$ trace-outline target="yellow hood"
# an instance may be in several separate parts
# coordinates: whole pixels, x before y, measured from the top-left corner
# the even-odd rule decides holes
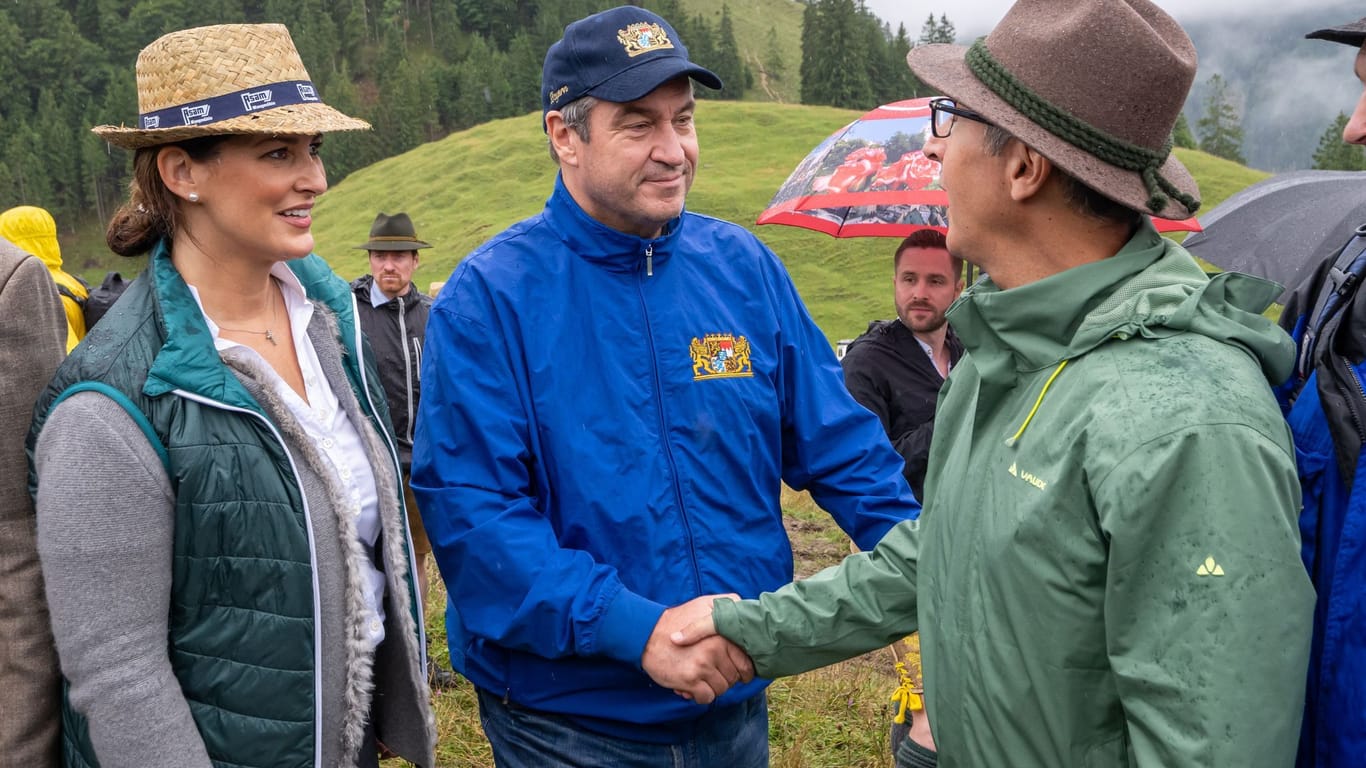
[[[41,208],[33,206],[17,206],[0,214],[0,235],[21,249],[38,257],[48,268],[57,284],[83,299],[88,295],[85,286],[62,269],[63,262],[58,242],[55,222],[50,213]]]

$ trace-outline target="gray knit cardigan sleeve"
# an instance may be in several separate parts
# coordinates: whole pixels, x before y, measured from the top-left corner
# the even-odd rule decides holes
[[[212,766],[168,658],[167,641],[172,568],[173,499],[169,481],[157,454],[122,407],[100,394],[87,392],[74,395],[57,406],[46,423],[36,447],[38,546],[61,670],[69,682],[72,706],[88,718],[91,741],[103,768],[208,768]]]

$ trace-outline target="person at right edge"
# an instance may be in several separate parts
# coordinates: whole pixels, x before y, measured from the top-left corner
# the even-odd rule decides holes
[[[1300,519],[1304,561],[1320,598],[1315,609],[1303,728],[1297,766],[1331,768],[1361,765],[1366,751],[1366,488],[1360,480],[1366,476],[1366,435],[1360,419],[1366,408],[1361,382],[1366,378],[1366,303],[1356,296],[1366,242],[1349,230],[1342,233],[1344,265],[1330,257],[1288,298],[1281,325],[1292,332],[1300,352],[1294,374],[1278,392],[1295,441],[1304,506]],[[1366,85],[1366,17],[1351,23],[1310,32],[1307,37],[1356,47],[1355,77]],[[1343,131],[1344,142],[1366,146],[1366,95],[1364,91]]]
[[[929,721],[944,766],[1281,767],[1294,763],[1315,599],[1299,555],[1299,489],[1291,437],[1270,388],[1290,375],[1292,340],[1260,314],[1281,291],[1274,283],[1230,272],[1208,279],[1186,250],[1157,234],[1148,216],[1183,219],[1199,208],[1197,183],[1170,151],[1170,135],[1196,71],[1196,51],[1182,27],[1148,0],[1019,0],[989,35],[971,46],[919,45],[907,55],[913,73],[939,94],[926,155],[940,162],[951,214],[948,249],[986,273],[948,313],[968,352],[949,376],[939,404],[920,527],[900,523],[870,552],[753,601],[714,600],[714,611],[673,635],[679,645],[710,636],[713,626],[749,653],[760,676],[790,675],[867,651],[920,628]],[[907,739],[903,765],[926,765],[929,756]]]

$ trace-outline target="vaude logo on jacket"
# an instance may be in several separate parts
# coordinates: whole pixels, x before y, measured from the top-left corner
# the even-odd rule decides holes
[[[714,333],[704,335],[701,339],[694,337],[690,344],[690,351],[694,380],[701,380],[721,378],[752,377],[751,347],[746,337],[729,334]]]
[[[1045,490],[1048,482],[1030,472],[1019,470],[1017,463],[1013,462],[1007,469],[1007,472],[1014,477],[1018,478],[1039,490]]]

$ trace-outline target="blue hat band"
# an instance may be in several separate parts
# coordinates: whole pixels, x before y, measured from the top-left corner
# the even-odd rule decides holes
[[[147,130],[211,124],[275,108],[310,103],[322,103],[315,87],[309,80],[298,80],[272,83],[166,108],[152,112],[139,114],[140,129]]]

